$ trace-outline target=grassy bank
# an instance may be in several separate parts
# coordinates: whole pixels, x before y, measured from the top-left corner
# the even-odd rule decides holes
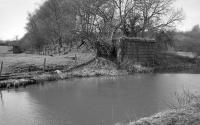
[[[199,125],[200,123],[200,96],[191,93],[185,92],[184,92],[180,95],[176,95],[176,97],[177,103],[173,104],[168,103],[171,109],[170,110],[158,113],[150,117],[142,118],[136,121],[131,122],[126,124],[118,123],[115,125]]]
[[[174,53],[158,53],[155,62],[154,72],[157,73],[200,73],[200,59],[197,57],[190,57],[178,55]]]
[[[79,65],[86,62],[91,59],[95,56],[89,53],[81,53],[73,52],[65,55],[46,56],[44,55],[24,54],[1,54],[0,57],[0,61],[3,61],[3,74],[16,73],[30,72],[37,71],[42,71],[43,69],[44,59],[46,59],[46,71],[63,70],[68,69],[77,65]],[[75,58],[76,55],[77,60],[73,59]]]
[[[122,75],[122,73],[117,71],[118,70],[114,70],[98,69],[86,69],[82,70],[70,72],[66,72],[62,73],[63,72],[55,73],[46,73],[31,75],[28,76],[24,75],[23,78],[15,78],[15,77],[11,79],[5,80],[0,81],[0,89],[7,89],[12,88],[25,87],[29,85],[38,84],[39,84],[45,81],[52,81],[68,79],[72,78],[83,77],[88,77],[105,76],[113,76]]]
[[[113,62],[102,58],[95,58],[92,54],[86,53],[70,53],[66,55],[48,56],[24,54],[15,55],[11,54],[3,55],[0,56],[0,60],[4,60],[3,72],[0,78],[0,88],[16,88],[22,86],[26,86],[32,84],[36,84],[40,83],[44,81],[53,81],[63,79],[67,79],[77,77],[84,77],[105,76],[109,76],[126,75],[132,73],[200,73],[200,62],[198,58],[192,58],[174,55],[175,54],[160,54],[157,58],[155,67],[146,67],[139,64],[128,61],[124,63],[120,66]],[[44,69],[44,58],[46,62]]]
[[[13,88],[24,87],[28,85],[37,84],[38,84],[45,81],[54,81],[63,79],[67,79],[81,77],[87,77],[106,76],[110,76],[125,75],[129,74],[125,71],[117,69],[117,65],[114,63],[108,60],[101,58],[93,58],[73,66],[70,66],[70,68],[63,68],[62,70],[54,69],[51,71],[44,72],[39,70],[39,71],[26,72],[10,74],[7,76],[2,76],[1,79],[4,79],[0,81],[0,88],[3,89]]]

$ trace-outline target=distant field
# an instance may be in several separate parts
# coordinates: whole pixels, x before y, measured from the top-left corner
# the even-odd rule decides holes
[[[196,53],[199,55],[200,55],[200,33],[194,35],[194,34],[187,33],[183,34],[181,33],[177,33],[175,36],[175,42],[176,50],[179,51],[191,52]]]
[[[13,70],[8,67],[15,66],[21,66],[29,64],[33,64],[38,66],[42,66],[44,62],[44,58],[46,58],[47,62],[46,65],[61,65],[72,64],[76,63],[72,59],[71,57],[75,57],[76,54],[77,58],[77,63],[80,63],[85,62],[93,58],[93,55],[88,53],[70,53],[70,54],[58,56],[58,55],[53,57],[49,56],[38,55],[26,54],[0,54],[0,61],[2,61],[4,62],[3,69],[3,73],[6,73],[12,71],[10,70]]]
[[[4,54],[7,53],[7,54],[12,52],[9,50],[12,50],[12,47],[10,46],[0,46],[0,54]]]

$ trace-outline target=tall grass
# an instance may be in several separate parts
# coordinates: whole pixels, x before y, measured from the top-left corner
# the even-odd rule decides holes
[[[199,95],[195,93],[193,93],[188,90],[183,90],[183,91],[179,93],[180,92],[175,92],[173,96],[174,100],[173,102],[166,101],[165,104],[171,109],[178,109],[182,108],[186,106],[188,106],[194,103],[199,103],[200,101],[200,95]]]

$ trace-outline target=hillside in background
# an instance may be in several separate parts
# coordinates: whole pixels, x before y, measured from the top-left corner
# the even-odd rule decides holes
[[[2,40],[1,40],[0,41],[0,46],[4,46],[8,44],[4,41]]]
[[[178,51],[193,52],[198,54],[199,56],[200,54],[200,30],[199,25],[195,25],[197,26],[194,26],[192,30],[187,32],[179,32],[175,33],[175,42],[176,50]]]

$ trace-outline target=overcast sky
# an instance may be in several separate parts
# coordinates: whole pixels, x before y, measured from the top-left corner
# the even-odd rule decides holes
[[[17,36],[20,38],[24,35],[26,31],[25,28],[27,21],[27,16],[28,12],[32,12],[45,0],[0,0],[0,39],[6,40],[9,39],[13,39]],[[179,31],[180,30],[184,30],[182,31],[189,30],[195,25],[198,24],[200,24],[200,0],[177,0],[176,4],[174,5],[180,8],[183,8],[185,15],[186,19],[185,20],[182,24],[177,27]]]
[[[14,39],[17,35],[20,39],[25,33],[25,27],[27,22],[27,18],[28,12],[32,12],[38,7],[42,0],[0,0],[0,39],[6,40],[7,39]]]

